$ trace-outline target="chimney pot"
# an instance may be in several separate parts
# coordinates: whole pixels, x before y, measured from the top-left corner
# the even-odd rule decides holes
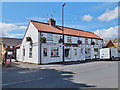
[[[56,21],[54,19],[50,18],[48,22],[49,25],[56,25]]]

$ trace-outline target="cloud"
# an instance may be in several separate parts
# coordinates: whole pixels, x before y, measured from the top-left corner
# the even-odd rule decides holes
[[[32,20],[47,20],[47,18],[35,17],[28,17],[25,19]]]
[[[105,13],[104,13],[98,17],[98,20],[103,21],[110,21],[115,19],[118,18],[118,8],[120,9],[120,7],[115,7],[113,10],[106,9]]]
[[[84,15],[83,18],[84,21],[86,21],[90,22],[93,18],[92,16],[88,14],[89,15]]]
[[[13,33],[14,32],[17,30],[19,32],[22,30],[26,30],[27,27],[25,26],[18,26],[14,24],[8,23],[0,23],[0,36],[3,37],[16,37],[23,36],[23,34],[17,33]],[[11,32],[12,32],[12,33],[11,33]]]
[[[94,33],[98,35],[100,37],[107,40],[110,39],[118,38],[118,26],[114,26],[116,27],[111,27],[107,29],[96,30]]]

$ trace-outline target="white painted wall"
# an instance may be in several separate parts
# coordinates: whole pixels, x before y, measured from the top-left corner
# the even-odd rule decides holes
[[[39,53],[38,48],[39,43],[38,45],[39,41],[38,40],[38,31],[32,23],[30,22],[28,29],[22,43],[20,47],[20,50],[17,52],[21,52],[20,55],[16,55],[21,57],[19,57],[19,60],[25,62],[29,62],[38,64],[39,60],[38,53]],[[26,37],[31,37],[34,45],[32,47],[32,58],[29,58],[29,49],[31,46],[30,47],[30,42],[28,42],[26,41]],[[25,48],[25,56],[23,56],[23,48]]]
[[[39,64],[40,62],[40,37],[46,37],[47,39],[47,33],[42,33],[41,31],[42,36],[40,36],[40,32],[38,32],[38,31],[32,23],[30,23],[30,24],[27,31],[22,43],[22,46],[21,44],[20,49],[17,49],[17,60],[25,62],[29,62]],[[46,41],[48,42],[44,44],[42,43],[41,53],[42,55],[41,57],[43,65],[45,63],[58,62],[62,62],[62,54],[63,54],[62,50],[63,52],[62,48],[62,44],[59,44],[58,42],[60,38],[60,35],[62,38],[62,35],[57,34],[53,34],[53,40],[51,41]],[[94,48],[102,48],[102,40],[98,40],[98,45],[94,45],[94,46],[93,48],[93,45],[84,45],[85,43],[85,38],[81,37],[77,38],[79,37],[71,36],[72,42],[72,43],[77,44],[78,39],[81,40],[82,40],[82,45],[83,43],[82,47],[81,45],[78,47],[70,47],[71,51],[71,58],[69,59],[65,58],[65,61],[70,61],[85,60],[85,49],[86,47],[91,49],[91,57],[90,57],[91,59],[94,58]],[[26,37],[29,37],[27,36],[32,37],[33,42],[34,44],[32,48],[33,48],[32,55],[33,53],[32,58],[29,58],[29,53],[30,43],[28,42],[26,42]],[[51,57],[51,47],[59,47],[59,57]],[[48,53],[46,54],[48,54],[46,58],[46,56],[43,56],[43,48],[47,48]],[[64,39],[66,40],[63,42],[68,43],[67,40],[67,36],[66,34]],[[91,44],[91,38],[88,38],[88,44]],[[23,57],[23,48],[25,48],[25,57]],[[74,55],[74,49],[77,49],[77,55]],[[83,48],[83,56],[81,53],[81,48]],[[92,39],[92,42],[93,40],[96,44],[96,39]],[[69,47],[64,47],[67,48]]]

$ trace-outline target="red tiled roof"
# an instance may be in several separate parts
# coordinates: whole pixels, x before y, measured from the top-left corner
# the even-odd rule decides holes
[[[22,43],[20,43],[20,44],[15,47],[18,48],[20,47]]]
[[[62,27],[57,25],[56,26],[52,26],[47,23],[39,22],[31,20],[31,21],[35,27],[36,27],[38,31],[50,32],[62,34]],[[79,36],[84,37],[92,38],[103,39],[101,38],[95,34],[91,32],[80,30],[72,28],[64,27],[64,34],[69,35]]]

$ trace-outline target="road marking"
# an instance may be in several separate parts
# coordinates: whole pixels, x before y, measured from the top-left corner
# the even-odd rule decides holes
[[[2,84],[2,86],[4,86],[16,84],[28,82],[36,80],[40,80],[44,78],[36,78],[38,79],[34,79],[22,81],[10,83],[4,84]],[[1,85],[0,85],[0,86],[1,86]]]
[[[40,71],[38,70],[33,70],[29,71],[19,71],[18,73],[22,74],[26,73],[30,73]]]

